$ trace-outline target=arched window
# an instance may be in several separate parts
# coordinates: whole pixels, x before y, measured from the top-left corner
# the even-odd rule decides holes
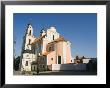
[[[53,41],[54,39],[54,34],[53,36]]]
[[[53,61],[53,58],[50,59]]]
[[[29,45],[31,41],[31,40],[30,38],[29,41]]]
[[[29,35],[31,35],[31,29],[29,32]]]
[[[49,47],[49,51],[51,51],[51,47]]]
[[[28,61],[26,61],[25,66],[28,66]]]

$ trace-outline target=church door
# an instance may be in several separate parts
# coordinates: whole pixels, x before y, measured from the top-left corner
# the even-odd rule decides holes
[[[58,64],[61,64],[61,56],[58,56]]]

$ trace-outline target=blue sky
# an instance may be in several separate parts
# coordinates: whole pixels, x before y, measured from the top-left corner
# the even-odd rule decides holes
[[[75,57],[76,55],[90,57],[97,57],[97,14],[95,13],[14,13],[13,18],[14,38],[16,41],[15,50],[16,56],[20,55],[21,54],[21,50],[23,39],[24,34],[26,29],[27,24],[31,21],[33,28],[34,34],[37,38],[39,36],[40,32],[40,31],[43,27],[45,28],[49,28],[51,26],[55,26],[58,32],[68,40],[71,42],[71,48],[72,56]]]

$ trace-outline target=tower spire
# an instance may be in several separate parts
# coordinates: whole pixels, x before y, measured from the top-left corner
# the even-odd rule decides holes
[[[27,34],[31,36],[33,35],[33,30],[32,23],[32,19],[30,17],[26,30],[26,36]]]

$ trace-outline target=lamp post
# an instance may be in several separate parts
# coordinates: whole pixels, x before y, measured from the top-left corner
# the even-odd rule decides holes
[[[41,56],[41,54],[39,52],[37,59],[37,74],[39,74],[39,69],[40,71],[39,66],[39,60]]]
[[[36,43],[35,46],[35,52],[36,56],[37,68],[37,76],[39,73],[39,68],[38,57],[39,59],[38,50],[39,50],[38,43]]]
[[[37,43],[37,50],[38,48],[36,55],[37,53],[37,58],[36,56],[37,60],[37,76],[39,73],[39,60],[41,56],[41,47],[40,43]]]

